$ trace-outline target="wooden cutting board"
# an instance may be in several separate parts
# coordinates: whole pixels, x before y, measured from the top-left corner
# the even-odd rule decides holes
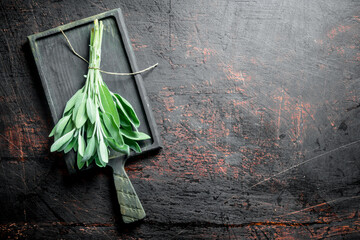
[[[87,74],[88,64],[73,54],[60,29],[64,31],[76,51],[88,60],[89,52],[90,31],[96,18],[104,22],[104,31],[103,35],[101,68],[106,71],[127,73],[139,71],[120,9],[115,9],[103,13],[32,35],[28,37],[31,48],[54,123],[58,121],[61,117],[66,103],[76,91],[84,85],[85,81],[84,75]],[[161,144],[156,124],[149,103],[141,75],[129,76],[121,76],[102,74],[104,80],[111,91],[118,93],[130,102],[134,108],[141,123],[139,131],[147,133],[152,139],[139,142],[142,149],[142,154],[161,149]],[[126,160],[138,154],[132,151],[129,157],[116,152],[111,152],[109,164],[113,169],[114,175],[114,181],[124,222],[132,222],[144,218],[145,213],[133,187],[125,172],[124,167]],[[75,153],[72,151],[65,155],[65,159],[68,170],[72,174],[77,172]]]

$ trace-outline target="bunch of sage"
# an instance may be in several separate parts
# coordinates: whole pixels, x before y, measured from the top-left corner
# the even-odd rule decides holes
[[[109,159],[109,149],[125,154],[129,154],[131,149],[137,152],[141,152],[141,149],[137,141],[149,139],[148,135],[137,130],[140,125],[140,122],[133,108],[129,102],[118,94],[111,92],[103,80],[100,71],[101,51],[101,47],[103,32],[103,23],[95,19],[94,27],[91,31],[90,38],[90,51],[89,68],[86,76],[86,82],[84,86],[74,94],[72,98],[66,104],[62,117],[58,122],[50,133],[49,137],[54,136],[54,142],[51,147],[51,152],[58,151],[63,151],[67,153],[73,149],[77,154],[77,165],[80,170],[84,165],[88,166],[95,161],[96,165],[100,167],[105,167]]]

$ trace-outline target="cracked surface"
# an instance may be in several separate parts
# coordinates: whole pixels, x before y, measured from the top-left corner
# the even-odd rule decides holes
[[[0,238],[23,239],[46,238],[89,239],[290,239],[328,238],[333,239],[359,239],[360,146],[359,42],[360,22],[358,2],[349,0],[289,1],[252,0],[248,1],[183,1],[161,0],[139,1],[85,1],[14,0],[0,2],[0,189]],[[68,176],[62,154],[49,154],[51,140],[47,137],[52,127],[50,114],[31,54],[26,44],[26,36],[118,7],[122,10],[140,70],[159,61],[159,67],[143,75],[145,87],[163,140],[164,150],[158,154],[129,160],[126,170],[148,216],[136,224],[123,225],[111,168],[97,169],[75,176]]]

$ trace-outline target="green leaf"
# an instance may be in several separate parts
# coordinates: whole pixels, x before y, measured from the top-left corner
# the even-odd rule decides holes
[[[73,147],[75,152],[77,152],[78,148],[78,145],[76,141],[76,145],[75,143]]]
[[[117,132],[119,128],[118,128],[113,120],[112,116],[109,114],[105,114],[107,113],[100,115],[104,123],[105,127],[106,127],[110,134],[111,135],[115,132]]]
[[[118,112],[116,108],[112,96],[111,98],[111,94],[108,88],[105,84],[99,85],[101,104],[105,112],[109,113],[113,117],[115,122],[118,127],[120,127],[120,122]]]
[[[114,95],[118,101],[118,102],[117,106],[122,114],[128,118],[128,119],[137,129],[140,125],[140,122],[132,106],[126,99],[115,93]]]
[[[101,125],[100,126],[102,130],[102,133],[103,131],[106,138],[112,137],[111,136],[111,135],[107,129],[104,122],[103,118],[101,116],[100,121]]]
[[[84,154],[84,153],[86,145],[84,138],[81,134],[79,134],[78,139],[78,152],[82,157]]]
[[[105,163],[101,162],[101,161],[97,155],[95,158],[95,162],[98,167],[104,167],[107,165]]]
[[[65,134],[69,132],[73,129],[76,129],[73,127],[75,127],[73,122],[71,119],[66,126],[64,132],[63,130],[63,134]]]
[[[61,136],[63,131],[65,127],[69,121],[70,117],[70,114],[69,116],[65,116],[61,118],[58,122],[57,127],[55,133],[55,135]]]
[[[99,142],[99,145],[97,147],[97,151],[99,158],[100,161],[106,164],[107,162],[108,164],[108,150],[106,145],[103,139],[101,138]]]
[[[87,137],[88,139],[92,137],[93,136],[94,128],[95,130],[95,125],[88,122],[87,121],[87,126],[86,131]]]
[[[82,88],[77,98],[76,99],[75,105],[73,110],[72,119],[74,122],[77,116],[77,113],[79,109],[79,108],[82,103],[84,99],[84,95],[86,95],[82,92],[83,90],[83,88]]]
[[[111,137],[110,133],[108,131],[105,126],[103,122],[103,120],[101,120],[100,123],[101,123],[99,127],[100,127],[101,131],[100,129],[100,132],[104,133],[102,134],[104,138],[108,138]]]
[[[57,125],[57,123],[53,128],[48,137],[52,137],[55,133]]]
[[[68,153],[73,147],[77,142],[77,138],[72,138],[71,142],[68,144],[64,150],[64,153]]]
[[[111,148],[116,151],[119,152],[129,155],[130,151],[129,146],[125,144],[121,145],[120,145],[117,143],[116,142],[113,138],[107,138],[107,140]]]
[[[124,143],[123,139],[120,133],[119,134],[119,129],[116,125],[113,118],[110,114],[106,113],[101,115],[104,122],[104,124],[107,129],[109,133],[112,137],[119,145],[123,145]]]
[[[89,139],[88,142],[88,143],[83,156],[83,161],[86,161],[90,159],[94,154],[96,150],[96,137],[95,135]]]
[[[84,101],[80,104],[75,121],[75,124],[77,128],[81,128],[85,123],[87,119],[87,116],[85,110],[86,112],[86,101]]]
[[[138,153],[141,153],[142,152],[141,148],[137,142],[133,140],[126,138],[124,138],[124,140],[125,144],[126,144],[133,150]]]
[[[98,115],[97,110],[93,101],[92,98],[88,97],[87,99],[86,106],[86,111],[91,123],[94,124],[96,119],[96,117],[97,113]]]
[[[144,140],[152,138],[146,134],[141,132],[137,132],[126,129],[119,129],[120,133],[129,139],[134,140]]]
[[[53,152],[58,150],[59,149],[65,144],[73,137],[73,134],[75,130],[74,128],[73,130],[67,133],[52,144],[50,151]]]
[[[86,164],[84,163],[86,162],[82,161],[82,157],[78,152],[77,157],[77,165],[79,170],[83,168],[82,167]]]
[[[65,107],[64,114],[66,113],[74,107],[77,101],[77,99],[81,93],[83,89],[84,88],[82,88],[78,90],[70,99],[67,103]]]
[[[86,160],[86,165],[87,167],[94,161],[95,157],[95,155],[93,155],[87,162]]]
[[[122,126],[121,128],[126,130],[129,131],[137,131],[137,130],[135,127],[136,130],[133,130],[133,126],[129,125],[131,126]]]
[[[123,112],[119,110],[118,113],[119,111],[120,125],[122,127],[132,127],[133,124],[128,120],[127,116],[126,116],[122,113]]]
[[[74,138],[74,135],[72,135],[70,139],[59,149],[57,151],[61,152],[61,151],[65,150],[70,143],[71,143]]]

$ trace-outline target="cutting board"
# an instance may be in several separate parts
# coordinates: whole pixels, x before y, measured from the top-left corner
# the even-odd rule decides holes
[[[71,50],[60,30],[64,31],[76,52],[88,60],[89,55],[90,31],[96,18],[104,23],[104,29],[102,45],[101,69],[105,71],[127,73],[139,71],[120,9],[115,9],[36,34],[28,36],[29,41],[53,120],[55,124],[61,117],[66,104],[73,94],[84,85],[85,81],[84,75],[87,74],[88,64],[76,56]],[[118,93],[130,102],[135,110],[141,123],[139,131],[149,134],[151,139],[139,142],[143,154],[161,149],[161,143],[153,114],[150,107],[141,75],[121,76],[102,74],[103,79],[112,92]],[[124,169],[125,163],[128,159],[138,154],[132,151],[128,157],[114,151],[111,151],[109,165],[113,168],[114,180],[123,220],[127,223],[139,220],[145,217],[145,212]],[[71,151],[64,156],[69,173],[73,174],[77,172],[75,152]]]

